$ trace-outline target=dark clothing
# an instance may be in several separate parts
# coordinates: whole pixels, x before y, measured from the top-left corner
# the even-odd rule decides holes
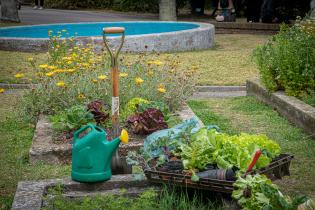
[[[39,6],[43,7],[44,1],[45,0],[35,0],[35,6]]]
[[[247,12],[247,21],[250,22],[259,22],[260,20],[261,8],[263,1],[264,0],[247,0],[246,3],[247,9],[246,14]]]
[[[263,4],[262,5],[261,14],[262,22],[265,23],[272,23],[275,16],[275,9],[274,0],[264,0]]]

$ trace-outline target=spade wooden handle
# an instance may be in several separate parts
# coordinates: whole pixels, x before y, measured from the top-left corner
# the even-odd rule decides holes
[[[109,34],[116,34],[123,33],[125,32],[125,28],[121,27],[105,27],[107,28],[103,28],[103,32]]]

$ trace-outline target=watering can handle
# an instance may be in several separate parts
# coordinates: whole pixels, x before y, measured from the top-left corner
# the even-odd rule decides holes
[[[94,126],[92,124],[88,124],[88,125],[81,127],[79,130],[75,131],[74,136],[73,134],[74,138],[75,139],[79,139],[79,137],[80,133],[81,133],[85,130],[89,128],[92,128],[90,129],[94,130]]]
[[[105,46],[109,53],[113,61],[116,60],[119,53],[123,45],[125,37],[125,28],[121,27],[105,27],[107,28],[103,28],[103,39]],[[108,42],[106,36],[106,34],[121,34],[121,42],[118,48],[114,50],[109,48]],[[115,51],[115,55],[114,53]],[[114,63],[116,63],[115,61]]]

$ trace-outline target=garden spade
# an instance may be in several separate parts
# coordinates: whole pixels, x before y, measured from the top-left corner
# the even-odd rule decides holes
[[[116,138],[119,134],[120,127],[119,124],[119,80],[118,59],[118,55],[123,45],[125,36],[125,28],[121,27],[105,27],[107,28],[103,28],[103,40],[106,48],[110,55],[111,59],[111,66],[112,88],[112,118],[113,134],[113,138]],[[108,41],[106,37],[107,34],[120,34],[121,36],[121,41],[119,45],[116,49],[110,47]],[[123,167],[123,164],[118,154],[118,150],[114,154],[111,162],[113,171],[117,171]]]

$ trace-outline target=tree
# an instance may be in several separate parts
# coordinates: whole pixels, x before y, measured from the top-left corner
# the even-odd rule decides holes
[[[315,19],[315,0],[312,0],[310,4],[310,8],[311,8],[310,12],[311,14],[310,13],[311,17],[314,17]]]
[[[177,20],[176,11],[176,0],[159,0],[159,16],[160,20],[165,21],[175,21]]]
[[[18,14],[17,4],[17,0],[1,0],[1,20],[4,21],[16,22],[20,22],[20,20]]]

